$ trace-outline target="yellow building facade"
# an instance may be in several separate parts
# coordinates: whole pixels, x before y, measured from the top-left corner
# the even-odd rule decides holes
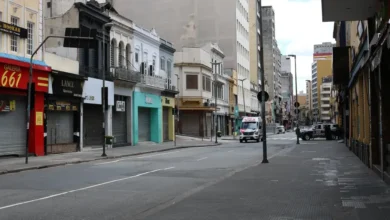
[[[42,0],[4,0],[0,2],[0,20],[2,23],[2,25],[11,25],[17,29],[19,27],[27,30],[27,38],[22,37],[12,36],[8,34],[0,32],[0,52],[23,57],[29,57],[32,53],[37,47],[40,42],[42,42],[42,24],[43,20],[42,15]],[[35,58],[39,60],[42,58],[40,51]]]

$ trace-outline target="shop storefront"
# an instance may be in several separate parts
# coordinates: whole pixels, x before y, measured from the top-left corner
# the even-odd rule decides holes
[[[174,139],[174,129],[175,131],[174,124],[174,119],[173,110],[175,106],[175,100],[174,98],[162,96],[161,98],[161,102],[163,107],[163,136],[163,141],[173,141]]]
[[[162,142],[162,111],[161,96],[150,94],[134,91],[133,96],[133,145],[137,144],[138,142],[149,141],[160,143]]]
[[[27,93],[29,77],[29,66],[28,59],[20,57],[0,53],[0,141],[0,156],[5,155],[21,155],[25,154],[27,138],[26,128],[27,120],[26,112],[27,104]],[[30,129],[28,144],[29,153],[39,156],[44,155],[44,118],[43,114],[44,110],[44,97],[48,90],[48,73],[52,70],[44,62],[34,61],[33,69],[32,88],[32,95]]]
[[[89,77],[87,81],[86,80],[84,84],[83,95],[84,100],[82,112],[83,117],[82,124],[82,132],[83,142],[82,146],[89,147],[95,147],[97,148],[102,147],[104,134],[102,129],[103,121],[102,94],[103,81],[99,79]],[[107,97],[108,104],[106,108],[105,128],[105,132],[107,136],[112,136],[112,106],[114,106],[114,83],[110,81],[106,81],[104,85],[108,88]]]
[[[52,71],[50,78],[50,82],[49,93],[46,97],[45,104],[45,129],[46,135],[45,154],[73,152],[80,150],[80,122],[81,118],[80,109],[82,101],[83,87],[86,78],[73,74],[56,71]]]
[[[113,127],[114,145],[115,147],[120,146],[124,146],[131,145],[131,121],[132,123],[131,116],[131,96],[119,95],[115,94],[114,99],[115,106],[113,110],[113,117],[112,121]]]

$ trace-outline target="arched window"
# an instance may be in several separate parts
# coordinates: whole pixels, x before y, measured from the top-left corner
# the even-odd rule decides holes
[[[119,67],[124,67],[124,43],[121,41],[119,44],[118,50],[119,50],[118,58],[119,60]]]
[[[126,63],[127,69],[131,69],[131,48],[130,44],[127,44],[126,47],[126,55],[125,60],[126,58]]]
[[[117,45],[116,40],[115,38],[111,40],[110,51],[110,59],[111,67],[115,67],[116,65],[116,49]]]

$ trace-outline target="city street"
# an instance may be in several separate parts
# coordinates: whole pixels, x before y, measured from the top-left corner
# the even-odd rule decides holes
[[[195,148],[116,159],[37,170],[4,175],[0,176],[0,219],[131,219],[153,212],[196,193],[242,170],[260,163],[262,158],[262,143],[251,142],[246,144],[232,141],[216,147],[207,148]],[[277,136],[286,139],[274,140],[269,140],[269,157],[271,158],[284,149],[291,148],[294,141],[288,140],[294,137],[292,133]]]
[[[272,136],[268,141],[269,164],[261,164],[262,156],[262,143],[238,143],[234,141],[213,147],[193,148],[101,161],[1,175],[0,180],[0,219],[158,219],[168,220],[179,219],[268,219],[272,220],[281,219],[386,219],[381,217],[388,216],[390,204],[389,188],[353,154],[344,145],[334,141],[315,140],[303,142],[299,146],[295,144],[294,132]]]

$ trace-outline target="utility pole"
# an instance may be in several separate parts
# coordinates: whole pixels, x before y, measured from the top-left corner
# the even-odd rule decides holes
[[[214,87],[215,103],[215,115],[214,113],[215,121],[215,143],[218,143],[217,136],[218,127],[217,110],[217,78],[217,71],[214,71],[214,66],[218,66],[222,63],[215,60],[214,62],[211,62],[212,66],[212,72],[214,75]]]
[[[263,37],[262,20],[262,8],[261,10],[262,5],[262,1],[260,0],[259,0],[260,6],[260,8],[258,8],[260,15],[260,29],[261,35],[260,39],[261,53],[261,60],[260,58],[261,66],[261,80],[262,100],[262,105],[261,103],[262,110],[261,108],[262,113],[262,117],[263,145],[263,159],[262,163],[269,163],[267,156],[267,147],[266,130],[266,126],[265,107],[266,100],[265,93],[265,88],[264,59],[264,50]]]
[[[179,118],[179,111],[177,99],[177,94],[175,98],[175,103],[177,107],[175,113],[175,117],[174,132],[174,146],[176,146],[176,137],[177,131],[176,133],[177,127],[176,129],[176,124],[178,124]],[[179,76],[178,74],[175,74],[177,78],[176,87],[179,88],[178,86],[180,77]]]
[[[298,97],[297,80],[297,59],[296,55],[287,55],[290,57],[294,57],[295,65],[295,82],[296,98],[296,102],[294,103],[296,116],[297,123],[296,127],[297,126],[296,130],[297,140],[296,144],[300,144],[299,139],[299,111],[298,107],[299,107],[297,103],[298,103]]]

